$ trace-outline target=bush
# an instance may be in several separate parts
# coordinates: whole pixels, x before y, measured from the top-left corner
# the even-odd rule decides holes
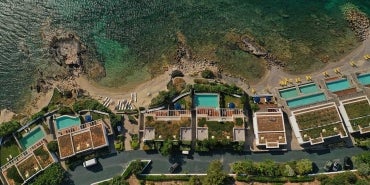
[[[33,185],[58,185],[62,184],[63,180],[66,180],[66,172],[61,166],[59,163],[55,163],[46,169],[36,178],[32,184]]]
[[[171,77],[171,78],[180,77],[184,77],[184,74],[179,70],[174,70],[173,72],[172,70]]]
[[[203,71],[202,70],[201,75],[202,77],[207,79],[211,79],[215,78],[215,76],[213,72],[211,70],[207,69]]]
[[[15,166],[13,166],[7,170],[7,177],[14,180],[14,181],[18,183],[22,183],[23,181],[23,180],[17,170]]]
[[[49,151],[52,152],[58,152],[59,148],[58,150],[58,142],[56,141],[50,141],[47,145]]]
[[[133,134],[132,136],[131,145],[132,149],[136,150],[139,149],[140,145],[139,141],[138,134]]]
[[[170,105],[172,103],[172,99],[176,97],[178,94],[178,93],[173,87],[171,90],[167,91],[160,91],[158,95],[159,96],[157,96],[151,100],[150,108],[151,107],[153,107],[165,105]]]
[[[21,127],[20,123],[16,121],[12,120],[13,121],[5,122],[0,124],[0,137],[3,137],[11,134]]]
[[[65,106],[64,106],[60,107],[60,109],[58,111],[58,113],[63,115],[68,114],[74,114],[73,110],[69,107]]]

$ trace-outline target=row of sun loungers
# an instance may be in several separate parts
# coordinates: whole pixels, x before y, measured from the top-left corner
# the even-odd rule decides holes
[[[133,108],[132,101],[134,100],[128,100],[128,101],[124,99],[125,100],[119,101],[118,102],[116,106],[116,109],[119,110],[132,110]]]
[[[105,97],[105,99],[103,101],[103,106],[107,107],[112,103],[112,99],[107,97]]]

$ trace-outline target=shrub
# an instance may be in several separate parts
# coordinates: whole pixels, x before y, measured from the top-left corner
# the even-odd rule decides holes
[[[132,149],[136,150],[139,149],[140,145],[139,141],[138,134],[133,134],[135,135],[132,135],[131,145]]]
[[[312,172],[313,166],[312,167],[312,162],[310,160],[306,159],[303,159],[296,162],[296,167],[295,172],[299,175],[304,175],[309,173]]]
[[[370,168],[368,164],[362,163],[358,165],[357,168],[358,171],[360,175],[365,176],[366,176],[370,175]]]
[[[207,84],[210,82],[208,80],[204,79],[194,79],[194,83],[199,84]]]
[[[13,121],[5,122],[0,124],[0,137],[6,136],[11,134],[21,127],[20,123],[16,121],[12,120]]]
[[[172,70],[171,77],[171,78],[180,77],[184,77],[184,74],[179,70],[174,70],[173,72]]]
[[[63,180],[66,180],[66,171],[61,167],[59,163],[55,163],[43,171],[35,180],[32,184],[33,185],[46,185],[44,184],[51,185],[58,185],[62,184]]]
[[[18,183],[22,183],[23,181],[23,180],[17,170],[15,166],[13,166],[7,170],[7,177],[14,180],[14,181]]]
[[[58,111],[58,113],[63,115],[68,114],[74,114],[73,110],[69,107],[65,106],[64,106],[60,107],[60,109]]]
[[[56,141],[50,141],[47,145],[49,151],[52,152],[58,152],[58,142]]]
[[[205,71],[204,69],[201,73],[201,76],[204,78],[208,79],[212,79],[216,77],[215,76],[213,72],[211,70],[207,69]]]

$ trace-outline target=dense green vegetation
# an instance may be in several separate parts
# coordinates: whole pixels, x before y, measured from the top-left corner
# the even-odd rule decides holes
[[[5,122],[0,124],[0,137],[6,136],[11,134],[21,127],[20,123],[17,121],[13,120],[11,121]]]
[[[336,174],[332,176],[321,175],[316,178],[321,182],[321,185],[335,185],[339,184],[344,185],[361,185],[361,183],[367,182],[364,184],[368,184],[368,182],[361,180],[359,180],[355,173],[351,172],[346,172],[342,173]]]
[[[204,118],[202,118],[198,120],[198,127],[203,127],[207,126],[208,130],[208,134],[210,138],[214,137],[217,140],[221,140],[228,139],[232,140],[233,134],[232,132],[234,127],[234,122],[226,122],[210,121],[206,121],[206,119]]]
[[[207,70],[203,70],[201,73],[201,76],[204,78],[208,79],[212,79],[215,78],[215,74],[213,73],[214,72],[208,69],[205,69]]]
[[[20,175],[17,170],[15,166],[10,167],[7,171],[7,177],[14,180],[17,183],[22,183],[23,181],[22,177]]]
[[[63,182],[67,181],[67,172],[62,168],[60,164],[54,164],[50,166],[38,175],[35,179],[31,184],[34,185],[60,185],[64,184]]]
[[[354,156],[353,155],[353,159],[354,163],[357,168],[359,174],[363,176],[369,176],[370,174],[370,152],[364,152],[364,153]]]
[[[291,177],[297,175],[306,175],[312,172],[313,168],[313,165],[311,161],[307,159],[302,159],[302,160],[286,162],[287,163],[277,163],[270,160],[266,160],[262,162],[255,162],[247,160],[241,161],[236,162],[231,165],[232,171],[238,175],[242,174],[254,176],[271,177]]]
[[[105,112],[110,113],[112,112],[108,109],[109,108],[103,106],[101,103],[96,100],[88,98],[82,98],[84,99],[80,99],[75,102],[74,102],[73,106],[73,110],[76,112],[78,112],[82,110],[96,110]]]
[[[16,142],[14,138],[12,138],[8,141],[7,141],[0,146],[0,166],[1,166],[7,163],[6,157],[7,159],[11,154],[14,157],[20,154],[20,150],[21,151]]]

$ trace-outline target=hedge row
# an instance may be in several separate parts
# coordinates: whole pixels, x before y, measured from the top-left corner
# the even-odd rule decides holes
[[[311,176],[292,177],[275,177],[257,176],[237,176],[236,179],[237,181],[248,182],[253,182],[251,181],[266,183],[278,183],[295,182],[310,182],[315,180],[315,178]]]

